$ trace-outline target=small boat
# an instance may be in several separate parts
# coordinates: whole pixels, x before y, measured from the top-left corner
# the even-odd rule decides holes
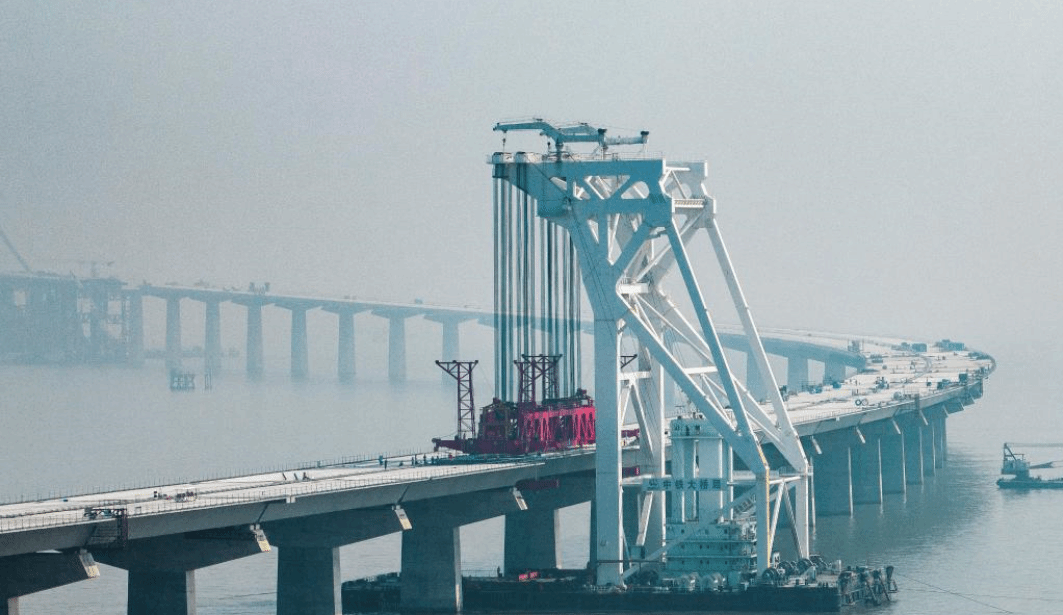
[[[1012,447],[1037,448],[1063,448],[1062,444],[1003,443],[1003,460],[1001,474],[1015,477],[1010,479],[1001,478],[997,482],[998,488],[1023,490],[1038,489],[1063,489],[1063,477],[1055,478],[1047,478],[1030,474],[1032,470],[1053,468],[1060,460],[1049,461],[1033,464],[1027,459],[1025,453],[1015,452]]]

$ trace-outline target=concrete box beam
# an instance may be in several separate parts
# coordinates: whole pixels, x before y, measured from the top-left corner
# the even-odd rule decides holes
[[[453,526],[457,527],[512,513],[523,511],[529,509],[521,492],[514,488],[491,491],[484,491],[460,495],[446,496],[434,499],[408,503],[403,506],[414,530],[420,524]]]
[[[193,570],[269,551],[270,545],[265,535],[260,529],[242,528],[226,528],[226,529],[195,532],[128,541],[126,549],[97,549],[94,554],[100,562],[123,569]]]
[[[0,615],[18,615],[18,597],[80,581],[98,577],[100,573],[98,567],[91,554],[83,550],[66,553],[53,552],[36,553],[0,558]]]
[[[330,549],[410,529],[411,524],[401,506],[381,508],[351,510],[263,523],[263,528],[272,545],[305,549]]]
[[[197,532],[130,541],[124,550],[98,550],[95,555],[99,561],[128,571],[127,615],[191,615],[195,613],[195,569],[271,550],[269,544],[261,530],[254,528],[228,528],[228,529]]]

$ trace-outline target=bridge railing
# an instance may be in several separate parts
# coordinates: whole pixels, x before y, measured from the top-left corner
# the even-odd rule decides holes
[[[11,512],[0,511],[0,533],[5,533],[59,526],[105,522],[106,518],[86,516],[86,509],[109,510],[124,508],[130,517],[163,514],[181,511],[277,501],[289,501],[301,497],[376,487],[392,484],[409,483],[434,480],[482,471],[484,464],[469,465],[427,464],[400,470],[383,471],[367,476],[364,471],[315,479],[297,480],[269,480],[268,475],[259,483],[219,485],[211,489],[191,489],[196,483],[170,485],[158,492],[159,496],[130,493],[128,498],[114,497],[121,493],[110,494],[108,498],[77,497],[58,502],[51,501],[39,502],[40,506],[22,506]],[[495,468],[504,469],[542,462],[537,457],[523,462],[510,462],[490,464]],[[254,479],[254,475],[233,478]]]

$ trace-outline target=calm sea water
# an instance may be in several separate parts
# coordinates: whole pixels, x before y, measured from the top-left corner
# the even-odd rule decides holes
[[[235,362],[211,390],[172,394],[167,388],[164,370],[154,363],[137,370],[114,367],[0,366],[0,390],[3,396],[3,444],[0,450],[0,500],[161,481],[357,454],[422,450],[430,438],[453,430],[454,391],[432,377],[397,388],[378,377],[343,386],[327,373],[296,384],[280,369],[258,382],[248,382]],[[1059,566],[1063,548],[1063,492],[1010,493],[996,489],[1001,442],[1006,439],[1063,440],[1058,417],[1044,409],[1059,400],[1055,392],[1038,401],[1031,379],[1046,383],[1051,367],[1032,360],[1026,365],[1000,368],[989,383],[986,398],[949,420],[949,465],[904,496],[888,496],[882,505],[859,506],[854,517],[821,517],[815,531],[817,551],[852,562],[894,563],[904,595],[886,611],[894,615],[973,613],[1063,613]],[[275,552],[196,571],[199,614],[265,614],[275,612]],[[124,614],[126,575],[120,570],[101,565],[101,578],[23,598],[22,613]],[[345,579],[398,569],[400,540],[394,535],[341,549]],[[463,567],[472,571],[490,571],[502,563],[500,519],[462,528]],[[565,566],[583,566],[587,557],[587,505],[564,510]]]

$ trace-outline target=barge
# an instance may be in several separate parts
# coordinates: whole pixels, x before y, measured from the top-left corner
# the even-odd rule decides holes
[[[766,566],[758,558],[754,484],[736,479],[729,469],[710,474],[710,457],[724,463],[723,439],[704,416],[697,412],[670,420],[672,475],[640,477],[637,472],[622,472],[632,481],[638,481],[643,492],[665,492],[670,503],[664,526],[664,548],[629,564],[620,584],[601,585],[595,577],[593,569],[499,571],[493,576],[463,576],[461,608],[471,611],[578,612],[780,612],[823,613],[891,602],[898,589],[891,566],[844,568],[817,555],[786,562],[773,552]],[[531,394],[515,405],[495,400],[479,412],[479,428],[475,436],[433,441],[438,446],[464,453],[450,462],[496,454],[520,455],[594,443],[595,406],[582,390],[570,398],[548,397],[540,403]],[[398,572],[342,584],[344,613],[394,611],[402,607],[402,580]],[[696,442],[701,459],[692,453]],[[471,369],[460,375],[471,380]]]
[[[1057,448],[1063,448],[1063,444],[1057,444],[1003,443],[1003,458],[1001,474],[1014,476],[1009,479],[1002,478],[997,481],[998,487],[1002,489],[1021,490],[1063,489],[1063,478],[1048,478],[1031,474],[1031,470],[1054,468],[1058,460],[1050,461],[1034,464],[1027,459],[1025,453],[1015,452],[1012,447]]]
[[[818,613],[841,612],[856,607],[874,606],[890,602],[897,590],[892,567],[841,569],[839,562],[827,563],[817,555],[798,562],[782,562],[759,576],[749,575],[735,587],[728,586],[722,576],[699,577],[692,575],[664,581],[655,573],[640,575],[624,588],[595,586],[587,570],[563,570],[527,571],[518,574],[493,577],[463,577],[462,584],[464,609],[469,611],[580,612],[789,612]],[[398,611],[401,604],[401,578],[396,572],[391,574],[345,582],[342,586],[343,613]]]

